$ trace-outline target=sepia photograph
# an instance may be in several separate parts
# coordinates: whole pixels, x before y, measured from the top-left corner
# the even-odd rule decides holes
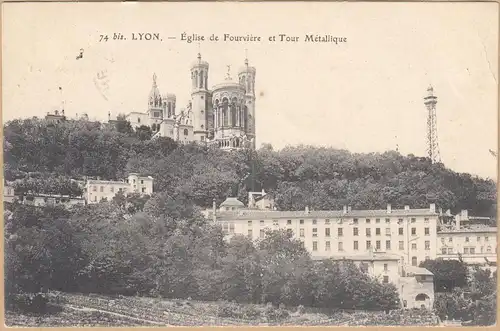
[[[2,77],[4,320],[6,327],[39,327],[356,326],[496,326],[497,298],[497,211],[499,4],[494,2],[280,2],[32,3],[2,3]]]

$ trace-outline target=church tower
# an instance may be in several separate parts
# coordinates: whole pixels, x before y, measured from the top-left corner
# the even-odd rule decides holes
[[[239,79],[239,83],[245,88],[245,104],[244,109],[245,123],[245,127],[244,129],[248,138],[253,140],[253,147],[255,150],[255,88],[255,84],[256,68],[249,66],[248,58],[245,59],[245,64],[239,71],[238,75]]]
[[[211,104],[210,92],[208,89],[208,77],[209,65],[207,61],[202,61],[200,52],[196,62],[191,67],[192,90],[191,97],[192,106],[191,110],[193,118],[193,129],[194,141],[198,142],[202,141],[202,142],[206,141],[209,134],[209,131],[213,125],[211,120],[212,116],[210,111],[211,107],[210,102]]]

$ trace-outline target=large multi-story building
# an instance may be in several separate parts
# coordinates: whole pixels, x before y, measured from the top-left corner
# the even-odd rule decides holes
[[[453,224],[441,227],[437,234],[438,243],[437,258],[461,260],[466,263],[471,264],[480,264],[490,266],[496,266],[498,246],[497,245],[497,227],[493,227],[490,219],[486,217],[469,216],[467,211],[463,210],[461,213],[455,216]]]
[[[221,204],[219,210],[214,206],[213,210],[207,212],[207,217],[211,218],[222,226],[223,230],[229,237],[235,234],[246,235],[254,240],[264,237],[266,229],[288,229],[293,231],[295,237],[301,240],[313,257],[321,257],[325,258],[367,254],[372,251],[396,254],[401,257],[405,264],[417,266],[424,260],[435,258],[436,254],[437,228],[439,215],[433,203],[428,209],[410,209],[409,205],[402,209],[393,209],[389,204],[385,210],[353,210],[347,206],[337,211],[317,211],[306,208],[302,211],[288,211],[264,210],[253,208],[246,208],[241,202],[234,198],[229,198]]]
[[[148,99],[147,111],[143,112],[130,112],[126,118],[134,128],[144,125],[152,128],[153,138],[160,137],[168,137],[183,143],[197,142],[217,146],[226,150],[245,148],[255,148],[255,84],[256,68],[249,66],[248,59],[238,73],[238,81],[232,81],[229,71],[225,80],[210,89],[208,84],[209,70],[209,64],[198,55],[198,59],[192,64],[190,69],[192,86],[191,87],[191,99],[185,109],[177,110],[177,100],[175,94],[161,94],[157,84],[157,75],[153,74],[153,83]]]
[[[124,195],[136,193],[142,195],[149,195],[153,193],[153,178],[149,176],[141,176],[135,173],[130,173],[127,180],[119,181],[93,180],[88,180],[85,187],[85,198],[88,204],[104,201],[111,201],[118,192],[122,192]]]

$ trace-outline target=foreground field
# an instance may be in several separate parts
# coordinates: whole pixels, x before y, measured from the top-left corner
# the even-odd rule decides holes
[[[253,325],[264,326],[268,325],[329,326],[359,326],[363,325],[376,326],[401,326],[405,325],[422,326],[432,326],[438,324],[436,317],[430,312],[415,310],[383,312],[368,312],[316,311],[312,309],[282,308],[275,308],[262,305],[241,305],[232,303],[216,302],[203,302],[180,300],[172,300],[136,297],[109,297],[97,295],[59,294],[51,299],[51,304],[59,307],[61,311],[41,316],[19,314],[10,312],[6,312],[6,325],[11,326],[63,327],[72,326],[222,326]]]

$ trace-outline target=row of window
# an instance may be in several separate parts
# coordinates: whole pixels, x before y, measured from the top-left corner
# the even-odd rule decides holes
[[[312,228],[312,236],[317,238],[318,234],[318,228]],[[366,228],[365,233],[367,237],[370,237],[372,233],[372,228]],[[343,228],[337,228],[337,236],[343,236],[344,234]],[[325,236],[328,237],[331,235],[331,228],[325,228]],[[356,226],[353,230],[353,236],[359,236],[359,230]],[[385,228],[385,236],[391,236],[391,228]],[[305,228],[299,229],[300,237],[305,237]],[[424,230],[424,235],[430,235],[430,227],[426,227]],[[381,235],[381,228],[375,228],[375,235]],[[404,228],[398,228],[398,235],[404,235]],[[411,235],[417,235],[417,228],[411,228]]]
[[[476,239],[478,243],[479,242],[481,241],[481,237],[479,235]],[[470,238],[469,237],[465,237],[465,242],[470,242]],[[489,237],[487,236],[485,236],[484,239],[484,241],[489,241]],[[448,240],[448,242],[453,242],[453,238],[451,237],[449,237]],[[441,238],[441,243],[444,244],[445,242],[445,238]]]
[[[347,222],[351,221],[348,219],[338,219],[335,221],[339,224],[343,224],[343,222]],[[352,224],[360,224],[359,219],[355,218],[353,219],[352,220]],[[332,220],[328,219],[325,219],[324,222],[325,225],[330,225]],[[391,223],[391,219],[386,217],[385,221],[386,225]],[[318,220],[316,219],[312,219],[312,224],[314,225],[318,224]],[[397,220],[397,223],[400,224],[404,222],[404,219],[401,218]],[[303,225],[306,221],[303,219],[299,219],[299,224]],[[371,219],[365,219],[365,223],[368,224],[372,224]],[[381,219],[377,218],[376,220],[375,218],[375,224],[377,224],[381,223]],[[280,221],[276,220],[273,220],[273,225],[278,225]],[[292,225],[292,221],[293,220],[289,219],[287,221],[287,225]],[[416,223],[416,218],[411,218],[411,223]],[[429,218],[424,218],[424,223],[429,223]],[[265,220],[260,220],[261,225],[265,224]],[[248,224],[251,225],[253,221],[248,221]]]
[[[469,247],[465,247],[463,250],[463,254],[476,254],[476,249],[473,247],[467,248]],[[442,247],[441,252],[443,255],[448,254],[455,254],[454,249],[452,248],[443,248]],[[491,246],[487,246],[486,248],[486,252],[489,253],[493,252],[492,251],[492,247]],[[480,253],[484,253],[484,248],[482,245],[480,248]]]

